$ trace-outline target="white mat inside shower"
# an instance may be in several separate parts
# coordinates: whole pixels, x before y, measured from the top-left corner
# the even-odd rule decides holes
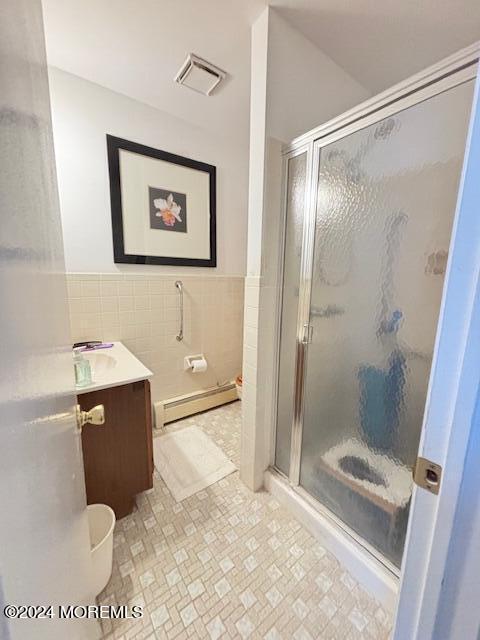
[[[235,466],[215,443],[198,427],[194,426],[177,430],[155,438],[153,442],[155,466],[177,502],[181,501],[230,474],[236,470]]]

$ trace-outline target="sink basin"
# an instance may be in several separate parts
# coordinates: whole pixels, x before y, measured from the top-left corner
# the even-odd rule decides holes
[[[94,352],[89,353],[87,352],[83,352],[84,357],[88,359],[90,363],[92,376],[92,381],[98,381],[105,377],[117,364],[117,360],[113,357],[104,353]]]
[[[76,387],[76,391],[77,395],[132,383],[151,378],[154,374],[140,361],[120,342],[113,342],[111,348],[98,350],[86,351],[82,352],[83,356],[89,360],[91,368],[92,377],[92,381],[89,385],[82,387]]]

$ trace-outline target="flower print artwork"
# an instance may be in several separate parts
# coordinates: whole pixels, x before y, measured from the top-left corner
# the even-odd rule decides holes
[[[158,198],[153,201],[154,205],[158,210],[156,216],[162,218],[165,225],[168,226],[174,226],[176,222],[182,222],[180,215],[181,208],[173,199],[173,195],[171,192],[167,199]]]
[[[107,150],[110,190],[113,250],[114,263],[138,265],[167,265],[189,267],[217,267],[216,218],[216,166],[107,134]]]
[[[150,214],[150,225],[152,229],[157,229],[166,231],[187,232],[186,218],[187,214],[186,205],[186,195],[166,189],[153,187],[149,186]]]

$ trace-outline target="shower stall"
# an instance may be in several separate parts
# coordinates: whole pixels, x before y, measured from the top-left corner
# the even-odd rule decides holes
[[[285,477],[294,491],[332,525],[370,553],[392,573],[398,575],[404,546],[412,491],[412,472],[417,458],[454,216],[473,94],[475,61],[414,79],[297,139],[284,152],[285,211],[278,348],[275,435],[273,467]]]

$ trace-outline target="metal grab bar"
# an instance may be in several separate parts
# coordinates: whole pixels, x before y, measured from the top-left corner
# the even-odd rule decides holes
[[[183,339],[183,283],[179,280],[175,282],[175,287],[178,289],[180,297],[180,328],[179,332],[176,336],[176,340],[178,341],[182,341]]]

